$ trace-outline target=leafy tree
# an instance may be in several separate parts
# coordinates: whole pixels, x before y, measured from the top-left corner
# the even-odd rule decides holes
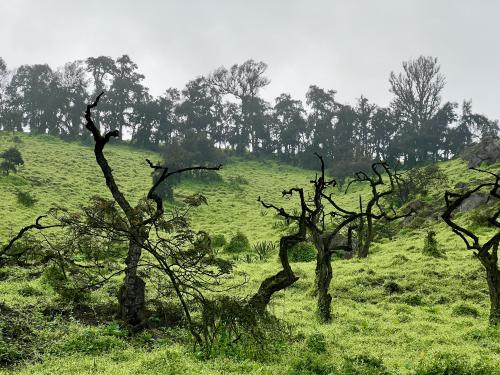
[[[60,107],[60,118],[65,127],[62,130],[63,134],[71,140],[75,140],[85,136],[83,124],[83,120],[80,108],[80,104],[87,100],[87,90],[89,86],[89,81],[86,76],[86,69],[83,61],[76,61],[65,64],[58,72],[60,84],[60,96],[61,100]]]
[[[400,125],[400,141],[403,145],[406,162],[413,164],[422,157],[421,152],[420,137],[423,133],[423,126],[434,117],[439,109],[441,101],[441,92],[445,84],[445,78],[440,72],[440,67],[438,64],[437,58],[421,56],[416,59],[403,62],[403,72],[397,74],[392,71],[389,78],[390,90],[394,96],[391,103],[391,107]]]
[[[282,153],[290,158],[292,156],[302,151],[307,137],[307,123],[305,117],[305,111],[300,100],[293,100],[289,94],[282,94],[275,99],[274,112],[274,125],[273,134],[277,142],[277,150],[278,154]]]
[[[8,175],[10,171],[16,173],[17,167],[24,164],[21,153],[17,148],[12,147],[7,150],[1,153],[0,157],[4,159],[0,165],[1,170],[2,169],[3,173]]]
[[[335,99],[336,91],[332,90],[326,91],[312,84],[306,94],[306,103],[310,109],[307,121],[308,121],[309,132],[311,135],[312,149],[314,152],[321,151],[328,158],[333,158],[332,152],[334,141],[333,123],[339,106]]]
[[[258,93],[260,89],[268,85],[270,81],[264,74],[267,69],[267,65],[263,62],[256,62],[253,60],[248,60],[240,65],[236,64],[229,69],[222,67],[217,69],[209,78],[212,85],[222,96],[228,94],[238,99],[240,104],[238,116],[232,116],[235,121],[232,139],[238,153],[243,154],[249,144],[252,150],[258,150],[260,140],[258,136],[259,132],[265,135],[261,128],[262,124],[263,112],[265,108],[258,99]]]
[[[20,117],[23,121],[22,125],[29,127],[30,131],[35,134],[46,133],[57,135],[61,133],[58,120],[60,95],[59,86],[60,84],[57,76],[48,65],[22,65],[15,73],[7,89],[7,93],[10,99],[11,110],[22,114]]]
[[[147,89],[140,83],[144,79],[143,75],[137,72],[138,66],[132,61],[128,55],[123,55],[117,59],[115,64],[116,70],[114,74],[114,78],[110,88],[109,96],[110,98],[109,103],[111,107],[111,114],[110,116],[112,123],[111,127],[118,128],[120,134],[118,138],[122,139],[123,133],[125,127],[132,127],[131,117],[136,105],[146,98]]]

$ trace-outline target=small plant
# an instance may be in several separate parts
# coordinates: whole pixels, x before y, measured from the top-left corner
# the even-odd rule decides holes
[[[437,257],[443,257],[443,253],[439,248],[438,243],[435,237],[436,233],[432,230],[427,232],[427,234],[422,251],[423,254],[428,256]]]
[[[247,237],[244,233],[240,232],[237,232],[235,236],[233,236],[228,244],[224,247],[224,251],[228,253],[239,253],[243,252],[250,251],[250,243]]]
[[[212,237],[212,246],[215,248],[221,247],[227,244],[227,242],[225,236],[222,234],[217,234]]]
[[[259,258],[260,261],[268,259],[276,249],[276,245],[272,242],[268,241],[262,241],[264,242],[260,242],[256,243],[253,247],[253,250],[258,254]]]
[[[475,318],[479,318],[479,312],[475,307],[465,304],[459,304],[455,306],[454,306],[452,311],[453,315],[458,316],[467,316]]]
[[[289,260],[292,262],[310,262],[316,258],[316,251],[315,246],[308,242],[301,242],[296,244],[293,248],[289,250]]]
[[[28,192],[17,190],[19,191],[16,192],[18,204],[19,203],[26,207],[30,207],[34,205],[36,203],[37,199],[36,199]]]
[[[315,353],[319,354],[324,353],[327,351],[326,340],[324,334],[318,332],[309,336],[306,340],[305,344],[308,349]]]

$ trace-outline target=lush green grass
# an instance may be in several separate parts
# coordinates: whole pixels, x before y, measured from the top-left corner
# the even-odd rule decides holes
[[[84,320],[65,315],[49,319],[43,310],[58,304],[57,296],[38,278],[21,269],[10,269],[6,280],[0,282],[0,302],[21,312],[20,321],[25,320],[40,341],[40,356],[33,359],[34,364],[24,364],[12,371],[24,374],[247,374],[274,374],[383,373],[384,368],[392,373],[500,373],[500,333],[487,325],[489,304],[484,273],[478,261],[464,249],[462,243],[442,222],[430,222],[445,258],[433,258],[421,254],[427,228],[403,229],[394,240],[383,239],[375,243],[368,259],[334,260],[334,276],[331,289],[333,297],[333,323],[321,326],[316,319],[313,293],[314,263],[293,263],[300,280],[290,288],[274,297],[269,311],[290,325],[293,340],[268,360],[257,360],[229,354],[208,360],[201,360],[181,338],[186,332],[174,330],[148,332],[133,340],[127,339],[116,324],[107,322],[95,327],[88,326]],[[91,148],[46,137],[21,136],[20,148],[26,163],[17,175],[0,176],[0,242],[4,243],[9,236],[54,205],[76,208],[95,194],[108,196],[103,179],[95,163]],[[203,184],[191,181],[183,183],[176,191],[178,198],[198,191],[207,196],[209,204],[191,210],[193,225],[212,234],[224,234],[227,238],[239,231],[245,232],[251,243],[264,240],[277,241],[280,235],[274,213],[263,211],[256,200],[259,195],[265,200],[291,208],[295,201],[280,198],[283,189],[307,184],[315,172],[269,162],[232,160],[220,171],[225,183]],[[109,145],[106,152],[120,185],[126,194],[136,201],[147,192],[151,179],[144,158],[159,159],[154,153],[138,151],[125,146]],[[269,262],[237,262],[237,268],[250,276],[249,282],[233,294],[244,297],[256,290],[261,279],[280,269],[275,256]],[[458,160],[440,164],[450,178],[448,188],[458,182],[482,177],[476,172],[467,171],[464,162]],[[16,192],[20,190],[30,192],[38,201],[30,208],[17,203]],[[357,194],[367,192],[357,185],[351,193],[340,198],[350,206],[357,205]],[[96,306],[111,299],[104,290],[95,294],[90,304]],[[12,144],[10,135],[1,134],[0,151]],[[242,176],[248,183],[235,183],[231,177]],[[425,199],[431,200],[442,192],[436,191]]]

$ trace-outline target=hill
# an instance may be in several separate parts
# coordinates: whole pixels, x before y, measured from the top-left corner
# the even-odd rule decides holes
[[[300,280],[292,287],[276,295],[270,307],[271,312],[286,323],[292,337],[270,352],[267,360],[260,356],[257,360],[239,352],[227,352],[208,360],[201,359],[182,338],[187,334],[180,328],[149,331],[129,340],[117,322],[91,322],[67,306],[61,306],[57,296],[40,277],[20,268],[1,269],[0,308],[19,333],[2,326],[3,336],[0,340],[0,363],[10,358],[28,359],[34,363],[23,363],[5,372],[52,374],[238,374],[326,374],[330,373],[363,374],[401,373],[440,374],[500,373],[500,333],[487,325],[489,304],[484,272],[478,261],[465,249],[460,239],[440,221],[429,220],[420,226],[399,228],[396,236],[378,238],[368,259],[333,260],[334,277],[331,288],[333,298],[333,323],[320,326],[315,316],[315,301],[311,291],[314,280],[314,262],[293,263]],[[109,196],[90,147],[45,136],[20,135],[17,144],[26,162],[17,175],[0,176],[0,242],[4,243],[10,236],[55,205],[76,209],[94,195]],[[202,191],[209,203],[191,210],[191,219],[195,228],[230,237],[239,231],[245,233],[253,245],[259,241],[278,241],[282,224],[273,214],[262,209],[256,200],[258,196],[277,204],[293,208],[293,202],[281,199],[281,191],[292,186],[306,186],[315,172],[267,161],[231,159],[221,171],[222,181],[209,183],[186,180],[175,191],[179,201],[186,195]],[[124,192],[136,201],[142,197],[150,186],[151,178],[145,159],[158,160],[158,155],[121,145],[110,145],[105,152]],[[249,282],[231,294],[245,296],[255,291],[260,281],[279,267],[274,257],[265,263],[251,256],[236,260],[237,270],[249,274]],[[444,189],[483,176],[467,170],[465,162],[455,160],[438,164],[450,179],[424,199],[435,202]],[[436,232],[439,245],[446,255],[441,259],[421,254],[425,235],[430,228]],[[89,311],[95,310],[111,299],[110,288],[96,293],[88,304]],[[365,187],[359,185],[340,199],[347,205],[356,206],[359,193],[366,194]],[[27,192],[37,200],[33,206],[27,207],[17,201],[17,191]],[[11,134],[0,133],[0,151],[13,144]],[[464,214],[462,220],[468,220],[471,214]]]

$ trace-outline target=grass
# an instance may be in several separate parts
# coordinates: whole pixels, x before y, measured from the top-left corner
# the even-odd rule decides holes
[[[30,339],[23,344],[34,354],[30,360],[0,373],[39,374],[292,374],[427,374],[500,374],[500,331],[487,326],[489,303],[484,271],[458,238],[439,220],[416,229],[405,228],[392,240],[385,238],[377,240],[368,259],[334,260],[331,293],[333,297],[333,323],[321,326],[316,319],[313,292],[314,262],[292,264],[299,279],[292,287],[275,295],[269,310],[288,325],[293,339],[280,349],[280,355],[263,360],[226,355],[204,360],[197,355],[185,339],[186,332],[175,328],[148,332],[129,340],[116,323],[105,321],[95,326],[87,323],[84,315],[71,313],[67,306],[60,306],[56,295],[41,278],[21,268],[1,270],[7,274],[0,280],[0,302],[17,313],[1,315],[0,322],[8,317],[12,329],[19,327],[19,336],[25,335]],[[86,203],[92,195],[109,195],[89,147],[48,137],[21,135],[18,146],[26,163],[17,175],[0,176],[0,243],[55,205],[75,208]],[[262,211],[256,199],[259,195],[266,201],[292,208],[295,201],[281,198],[281,191],[292,186],[305,186],[315,172],[278,164],[271,161],[247,161],[232,159],[221,170],[224,183],[208,184],[186,181],[175,190],[178,198],[201,191],[210,204],[191,209],[193,227],[215,234],[223,234],[228,240],[239,231],[247,235],[252,245],[261,241],[278,241],[280,234],[273,212]],[[144,158],[158,160],[158,155],[121,145],[109,145],[105,152],[124,192],[135,203],[150,187],[151,177]],[[243,297],[255,291],[262,279],[280,269],[275,255],[267,261],[237,262],[237,269],[250,275],[249,283],[231,293]],[[449,177],[448,188],[459,182],[482,177],[479,173],[468,171],[464,162],[455,160],[439,164]],[[426,232],[431,227],[436,233],[436,240],[446,257],[436,258],[422,254]],[[105,302],[113,301],[111,288],[94,293],[89,305],[97,310]],[[357,193],[366,194],[364,186],[357,186],[352,193],[340,196],[343,203],[352,207],[357,204]],[[16,195],[19,190],[28,192],[37,200],[30,208],[20,204]],[[12,145],[10,135],[0,132],[0,151]],[[431,200],[441,195],[439,190],[424,199]],[[30,333],[20,329],[28,324]],[[248,184],[242,183],[238,176],[248,180]]]

